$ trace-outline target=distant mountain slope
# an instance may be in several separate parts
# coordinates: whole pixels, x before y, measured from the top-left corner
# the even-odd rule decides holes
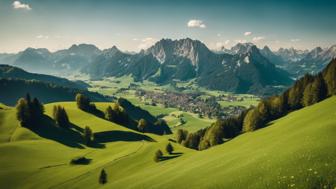
[[[204,73],[198,78],[200,85],[205,86],[211,89],[222,89],[232,91],[239,93],[244,93],[267,94],[272,93],[272,86],[278,85],[288,85],[292,83],[292,79],[289,79],[289,75],[284,71],[277,68],[267,59],[263,56],[261,54],[257,47],[253,45],[247,47],[243,45],[241,50],[237,49],[237,51],[242,53],[240,54],[236,54],[231,56],[223,55],[222,65],[212,66]]]
[[[104,51],[83,71],[89,74],[94,78],[100,78],[106,76],[116,76],[131,75],[137,80],[143,80],[147,79],[160,84],[168,83],[174,80],[186,81],[194,78],[201,86],[212,89],[221,90],[244,93],[250,93],[265,94],[269,93],[274,85],[287,85],[292,82],[287,73],[275,67],[272,63],[262,56],[258,49],[252,44],[239,44],[231,50],[239,54],[232,55],[230,54],[220,54],[212,52],[200,41],[187,38],[179,40],[162,39],[158,42],[148,49],[137,54],[131,54],[123,53],[115,47]]]
[[[42,72],[53,69],[52,68],[52,66],[50,62],[51,54],[47,49],[41,48],[37,49],[31,48],[27,48],[27,49],[19,53],[18,53],[17,57],[14,61],[13,65],[17,66],[26,70],[32,71],[35,72]]]
[[[43,82],[46,82],[54,84],[65,87],[82,89],[86,89],[89,85],[83,82],[77,81],[71,81],[63,78],[42,74],[30,73],[25,71],[22,69],[17,67],[6,65],[0,65],[0,78],[9,78],[18,79],[31,80],[35,80]]]
[[[83,67],[87,65],[97,56],[102,52],[95,46],[88,44],[80,44],[78,45],[73,45],[68,49],[61,50],[54,52],[50,52],[46,49],[42,48],[34,49],[36,48],[28,48],[23,51],[16,54],[0,54],[0,64],[5,64],[14,65],[29,71],[37,73],[47,73],[70,72],[77,71]]]
[[[59,101],[72,101],[75,99],[75,95],[80,92],[84,94],[94,101],[106,101],[110,100],[106,97],[97,93],[86,91],[88,90],[82,90],[73,88],[69,88],[45,82],[31,80],[13,79],[6,79],[2,78],[0,81],[0,87],[1,91],[0,96],[0,102],[9,105],[15,105],[18,99],[23,96],[27,93],[29,93],[33,96],[37,97],[39,99],[44,103],[54,102]]]
[[[297,78],[301,77],[307,73],[315,74],[322,70],[332,59],[336,57],[336,45],[324,49],[320,47],[315,48],[310,51],[306,50],[299,50],[292,48],[287,49],[281,48],[277,51],[272,52],[269,48],[264,47],[261,51],[262,54],[274,64],[290,73],[293,77]]]
[[[291,48],[281,48],[277,51],[273,52],[278,56],[280,56],[283,60],[284,61],[288,63],[292,62],[296,62],[299,61],[306,56],[309,52],[308,50],[302,50],[294,49],[293,47]]]
[[[305,74],[306,73],[315,74],[322,70],[332,59],[336,57],[336,45],[334,45],[330,47],[325,49],[318,47],[312,50],[303,58],[299,61],[292,64],[291,65],[288,70],[289,71],[296,75],[300,76]]]
[[[277,66],[277,67],[284,68],[284,66],[288,60],[284,60],[282,56],[275,54],[268,46],[264,46],[264,48],[260,49],[261,54],[271,62]]]

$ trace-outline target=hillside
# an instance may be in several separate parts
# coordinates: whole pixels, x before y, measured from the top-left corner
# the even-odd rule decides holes
[[[9,78],[9,79],[0,78],[0,86],[1,90],[0,97],[0,102],[9,105],[15,105],[17,101],[20,97],[25,96],[26,93],[30,93],[31,95],[35,96],[39,99],[44,103],[54,102],[61,101],[73,101],[77,93],[82,93],[89,97],[95,101],[108,101],[110,97],[107,97],[97,93],[79,89],[65,87],[51,83],[34,80],[13,79]]]
[[[20,68],[8,65],[0,65],[0,78],[25,79],[23,80],[34,80],[44,82],[46,82],[58,85],[65,87],[82,89],[86,89],[89,85],[84,82],[80,81],[71,81],[67,79],[49,75],[33,73],[28,72]]]
[[[101,143],[105,148],[89,148],[80,144],[76,147],[72,147],[67,143],[70,138],[55,137],[55,133],[48,135],[42,135],[40,131],[39,136],[24,128],[18,127],[18,123],[15,118],[15,111],[7,106],[0,110],[0,149],[2,153],[0,161],[4,168],[0,171],[0,185],[9,188],[31,188],[43,185],[46,188],[97,188],[99,173],[103,167],[108,175],[107,188],[244,188],[313,188],[332,188],[336,186],[336,181],[334,177],[336,162],[334,158],[336,154],[334,150],[336,133],[335,134],[336,96],[292,113],[271,123],[269,127],[253,132],[241,135],[222,145],[217,146],[205,151],[194,151],[173,143],[176,154],[168,156],[167,160],[157,163],[153,162],[153,154],[159,148],[163,150],[167,142],[168,137],[148,134],[144,135],[113,123],[101,119],[77,109],[74,103],[57,103],[65,107],[72,122],[79,131],[87,125],[91,127],[95,133],[101,133]],[[89,165],[68,165],[70,159],[83,154],[92,161]],[[53,104],[47,104],[46,113],[50,116]],[[105,104],[97,104],[98,109],[107,105]]]

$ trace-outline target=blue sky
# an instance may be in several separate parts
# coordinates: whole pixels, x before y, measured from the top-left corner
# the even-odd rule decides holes
[[[102,49],[111,47],[115,45],[123,50],[138,51],[142,48],[146,48],[162,38],[178,39],[188,37],[202,41],[212,49],[222,46],[229,47],[239,42],[252,42],[261,47],[266,44],[275,49],[282,47],[294,47],[302,49],[310,49],[316,46],[327,47],[336,43],[336,21],[334,13],[336,6],[336,0],[283,0],[279,1],[265,0],[227,0],[217,1],[213,0],[195,1],[172,0],[168,1],[156,0],[97,0],[22,0],[18,1],[10,0],[0,0],[0,52],[17,52],[29,47],[45,47],[53,51],[58,49],[67,48],[73,44],[84,43],[92,43]]]

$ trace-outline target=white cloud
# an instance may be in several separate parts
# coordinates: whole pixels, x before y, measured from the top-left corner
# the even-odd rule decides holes
[[[139,49],[146,49],[153,45],[157,40],[153,38],[149,37],[142,39],[140,44],[138,46]]]
[[[193,28],[206,28],[206,26],[202,20],[189,20],[187,24],[188,27]]]
[[[41,35],[36,36],[37,39],[49,39],[49,36]]]
[[[232,41],[228,40],[227,40],[223,43],[226,45],[227,45]]]
[[[289,40],[292,42],[297,42],[301,40],[297,38]]]
[[[12,5],[14,9],[20,9],[31,10],[31,8],[29,4],[25,4],[20,2],[21,1],[14,1]]]
[[[253,33],[248,31],[244,33],[244,36],[249,36]]]
[[[261,36],[256,36],[258,37],[253,37],[252,41],[253,39],[253,42],[258,42],[265,39],[265,37]]]

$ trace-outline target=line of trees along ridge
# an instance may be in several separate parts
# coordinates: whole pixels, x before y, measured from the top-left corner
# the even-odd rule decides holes
[[[272,96],[262,100],[256,107],[253,107],[243,112],[238,116],[231,117],[223,120],[218,120],[209,127],[204,129],[199,130],[193,133],[189,133],[185,130],[178,130],[176,134],[176,141],[186,147],[198,150],[203,150],[216,145],[224,143],[225,141],[233,138],[245,132],[253,131],[267,126],[269,122],[284,116],[290,112],[315,104],[333,95],[336,95],[336,59],[333,59],[323,71],[315,75],[307,74],[295,82],[293,86],[288,89],[280,95]]]

